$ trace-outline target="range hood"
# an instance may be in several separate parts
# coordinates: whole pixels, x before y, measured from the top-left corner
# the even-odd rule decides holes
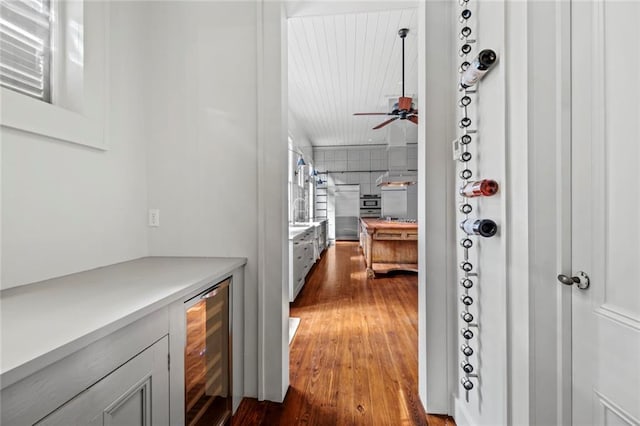
[[[416,172],[408,171],[388,171],[376,179],[376,186],[381,187],[404,186],[412,185],[417,183],[418,178]]]

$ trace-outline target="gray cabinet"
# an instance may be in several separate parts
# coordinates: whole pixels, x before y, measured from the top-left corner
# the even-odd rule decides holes
[[[99,425],[119,425],[136,426],[169,425],[169,404],[168,335],[160,340],[81,393],[36,424],[40,426]]]
[[[322,220],[315,225],[316,245],[317,245],[316,260],[319,259],[324,250],[327,248],[327,241],[328,243],[327,234],[327,220]]]
[[[315,226],[309,226],[308,228],[292,236],[289,240],[289,299],[292,303],[304,285],[307,274],[315,262],[314,250],[315,230]]]
[[[2,342],[10,342],[2,348],[3,366],[12,365],[9,369],[3,370],[0,382],[0,425],[169,425],[176,426],[185,425],[185,317],[184,303],[226,277],[233,276],[235,292],[243,286],[245,258],[165,258],[144,258],[79,273],[16,289],[0,295],[3,307]],[[243,326],[242,292],[230,298],[235,301],[233,336],[233,358],[241,361],[233,363],[233,409],[237,408],[244,393],[243,344]]]

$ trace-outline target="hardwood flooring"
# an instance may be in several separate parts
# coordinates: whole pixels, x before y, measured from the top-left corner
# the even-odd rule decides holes
[[[426,415],[417,395],[417,274],[404,273],[371,279],[367,277],[364,259],[357,243],[339,242],[327,251],[311,273],[302,291],[290,308],[290,316],[301,318],[300,326],[290,347],[290,387],[283,404],[244,399],[233,419],[233,425],[419,425],[446,426],[455,425],[452,419],[445,416]]]

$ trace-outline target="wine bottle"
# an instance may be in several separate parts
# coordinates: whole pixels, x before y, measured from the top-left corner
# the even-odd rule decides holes
[[[491,237],[495,235],[497,231],[497,227],[496,223],[492,220],[488,219],[466,219],[460,223],[460,227],[463,231],[469,235],[479,235],[485,237]]]
[[[488,179],[484,179],[478,181],[470,182],[460,188],[460,195],[467,197],[487,196],[491,196],[497,193],[499,187],[497,182],[494,180]]]
[[[491,68],[495,63],[497,59],[497,55],[493,50],[485,49],[480,52],[476,58],[472,61],[470,65],[462,74],[460,80],[460,86],[464,89],[471,87],[479,81]]]

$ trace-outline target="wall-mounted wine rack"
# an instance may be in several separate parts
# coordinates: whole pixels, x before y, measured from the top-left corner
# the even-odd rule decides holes
[[[479,323],[472,312],[477,300],[478,275],[471,261],[470,251],[479,244],[481,238],[491,237],[497,233],[497,224],[489,219],[475,218],[471,216],[474,209],[470,198],[494,195],[499,190],[497,181],[487,179],[473,180],[473,156],[469,147],[477,136],[478,131],[475,127],[470,114],[474,98],[477,102],[477,91],[473,87],[495,63],[497,59],[496,53],[490,49],[481,50],[472,61],[467,60],[472,56],[477,40],[473,38],[473,31],[470,20],[473,14],[471,0],[461,0],[458,18],[460,23],[459,32],[460,45],[458,53],[461,59],[459,70],[460,77],[458,87],[460,94],[458,104],[462,112],[458,125],[460,129],[460,135],[454,142],[455,159],[460,162],[462,166],[458,176],[460,184],[458,192],[460,197],[459,211],[464,217],[460,224],[461,234],[460,244],[463,252],[463,259],[460,264],[460,278],[461,292],[460,301],[462,308],[460,316],[463,325],[460,331],[462,340],[460,350],[463,359],[461,363],[461,383],[468,403],[469,393],[476,387],[475,381],[479,380],[479,373],[474,366],[474,348],[478,347],[477,343]]]

